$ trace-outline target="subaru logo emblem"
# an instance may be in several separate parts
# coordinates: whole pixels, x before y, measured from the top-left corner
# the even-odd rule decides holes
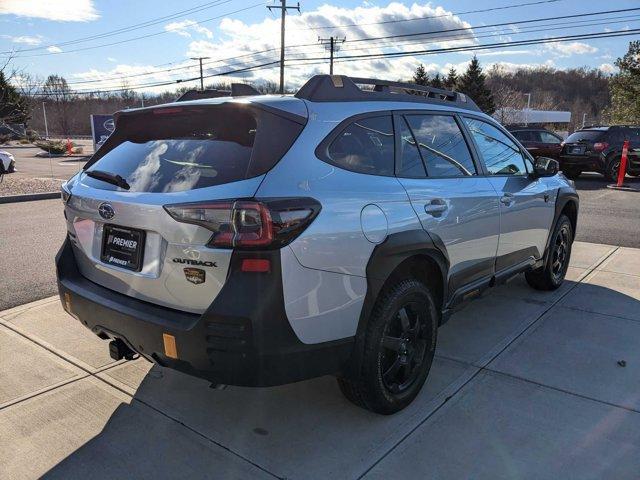
[[[109,220],[113,218],[115,214],[115,212],[112,206],[108,203],[103,203],[99,205],[98,211],[101,217],[107,220]]]

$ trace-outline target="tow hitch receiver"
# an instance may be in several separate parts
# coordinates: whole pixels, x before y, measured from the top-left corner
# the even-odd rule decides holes
[[[118,338],[113,340],[109,343],[109,349],[110,357],[117,361],[123,358],[127,360],[131,360],[135,357],[135,352],[128,347],[121,339]]]

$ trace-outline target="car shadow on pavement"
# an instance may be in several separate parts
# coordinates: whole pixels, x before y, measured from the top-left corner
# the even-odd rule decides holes
[[[603,418],[579,413],[581,402],[591,401],[609,408],[618,406],[640,412],[640,384],[636,381],[640,374],[640,301],[624,293],[592,283],[565,282],[561,294],[534,291],[525,299],[517,282],[513,292],[491,293],[468,304],[439,330],[440,344],[427,384],[413,404],[394,416],[379,416],[355,407],[343,398],[332,376],[279,387],[258,389],[230,387],[223,390],[210,388],[208,382],[156,366],[149,370],[141,361],[125,363],[99,375],[117,388],[124,385],[136,390],[132,400],[105,414],[105,425],[100,432],[46,473],[46,478],[244,478],[276,476],[282,478],[357,478],[403,440],[419,426],[424,435],[442,435],[442,449],[456,450],[458,442],[471,443],[479,466],[485,456],[496,454],[487,444],[499,447],[501,459],[494,471],[478,471],[472,478],[491,478],[511,476],[535,477],[541,465],[557,469],[546,478],[561,478],[570,464],[578,470],[602,457],[602,446],[614,441],[615,432],[601,430]],[[481,421],[493,425],[477,440],[465,438],[454,419],[430,433],[428,418],[443,405],[441,412],[477,391],[473,380],[485,367],[506,377],[563,396],[562,406],[576,402],[576,417],[565,415],[567,436],[575,436],[574,447],[566,453],[562,441],[547,431],[520,432],[516,435],[532,435],[525,450],[505,427],[518,410],[517,401],[525,401],[514,394],[513,406],[498,405]],[[432,475],[440,477],[449,471],[434,451],[433,459],[428,472],[414,471],[416,476]],[[546,458],[528,450],[532,444],[554,458]],[[541,417],[538,426],[547,424]],[[640,440],[633,448],[640,450]]]

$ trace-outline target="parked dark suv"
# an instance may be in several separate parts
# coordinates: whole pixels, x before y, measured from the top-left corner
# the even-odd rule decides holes
[[[557,159],[562,149],[562,138],[558,135],[543,128],[537,127],[511,126],[506,127],[514,137],[535,157],[545,157]]]
[[[628,154],[627,173],[633,176],[640,176],[640,126],[616,125],[618,126],[595,126],[584,128],[573,133],[565,141],[559,158],[562,171],[568,178],[577,178],[582,172],[591,171],[602,173],[610,182],[617,179],[620,163],[623,143],[625,139],[631,140]]]

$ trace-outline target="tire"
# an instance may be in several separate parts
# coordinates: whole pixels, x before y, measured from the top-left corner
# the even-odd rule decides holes
[[[604,175],[607,180],[611,182],[617,182],[619,167],[620,169],[621,158],[616,156],[617,155],[613,155],[608,158],[605,170]]]
[[[571,168],[565,167],[562,171],[565,176],[570,179],[577,179],[582,174],[582,170],[578,168]]]
[[[361,369],[356,378],[338,378],[338,385],[347,399],[358,406],[380,414],[388,415],[398,412],[411,403],[420,391],[429,373],[435,351],[439,315],[431,292],[424,284],[414,279],[404,279],[382,292],[377,300],[366,329],[364,350]]]
[[[564,280],[569,265],[573,238],[573,230],[571,222],[567,216],[563,214],[558,219],[552,234],[548,255],[544,266],[537,270],[526,272],[525,277],[528,284],[533,288],[539,290],[554,290],[560,287]]]

